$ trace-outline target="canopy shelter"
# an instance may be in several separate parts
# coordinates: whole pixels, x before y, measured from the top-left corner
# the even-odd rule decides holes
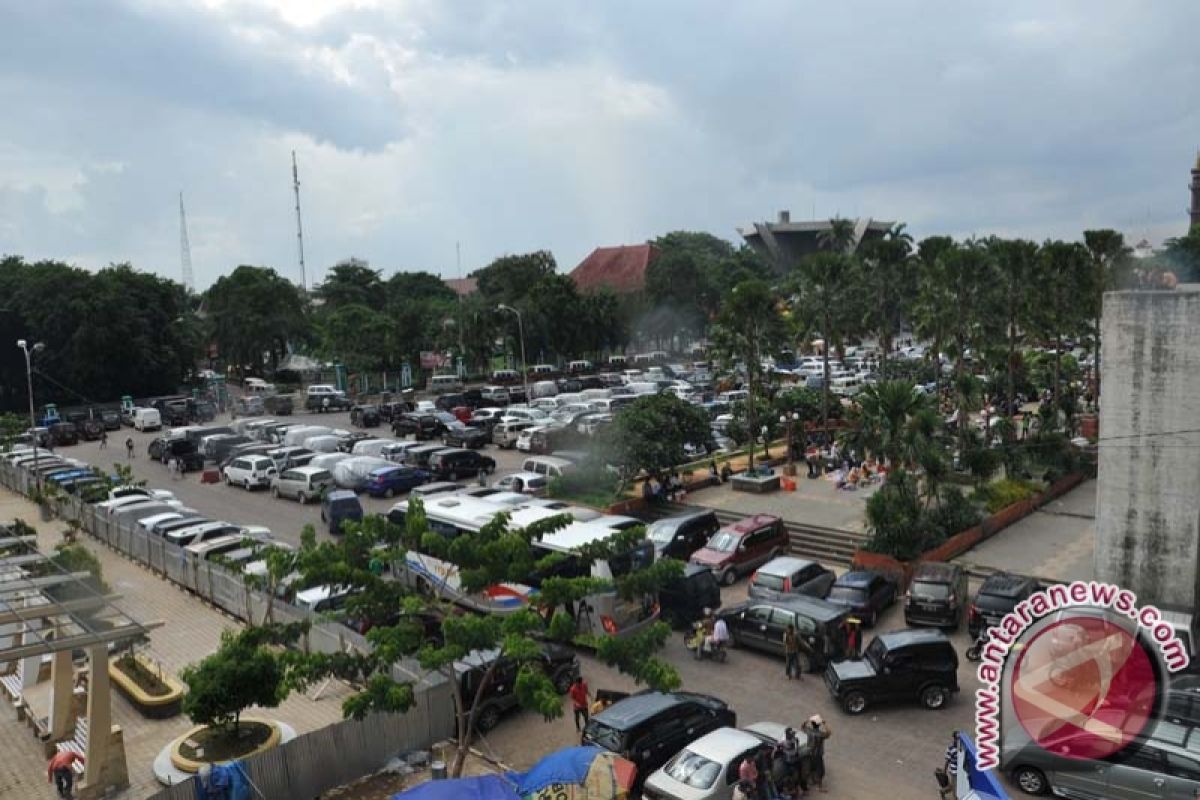
[[[31,714],[35,730],[52,753],[54,746],[80,750],[87,760],[80,797],[102,794],[107,788],[128,786],[121,729],[112,725],[111,698],[108,665],[111,644],[139,640],[162,623],[141,623],[115,605],[116,596],[98,592],[89,572],[73,572],[65,570],[36,548],[36,537],[14,536],[11,527],[0,523],[0,683],[19,711]],[[43,719],[29,704],[24,695],[36,685],[44,661],[50,664],[49,714]],[[86,653],[87,704],[85,717],[77,724],[75,710],[75,652]],[[79,731],[90,731],[90,735],[80,736]]]

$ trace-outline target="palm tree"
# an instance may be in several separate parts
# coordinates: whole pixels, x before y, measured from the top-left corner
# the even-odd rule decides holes
[[[875,332],[881,351],[880,371],[886,375],[887,358],[902,323],[910,314],[917,290],[916,270],[912,257],[912,237],[904,231],[904,224],[898,224],[888,231],[884,238],[869,242],[865,247],[863,281],[869,297],[863,321],[864,329]]]
[[[885,381],[869,387],[858,395],[859,412],[863,444],[866,449],[878,455],[893,468],[911,465],[915,460],[916,452],[923,437],[920,429],[911,425],[909,421],[926,408],[926,400],[911,381]]]
[[[861,272],[857,258],[840,253],[824,252],[808,256],[797,265],[791,282],[802,311],[802,317],[818,322],[824,342],[822,350],[823,381],[822,398],[822,418],[824,430],[828,433],[828,411],[830,395],[830,378],[829,355],[831,347],[840,342],[852,326],[854,304],[861,295],[859,288]]]
[[[848,254],[852,249],[854,242],[854,221],[839,217],[835,217],[829,220],[830,228],[817,232],[817,243],[822,250],[840,254]]]
[[[914,330],[918,336],[931,344],[935,371],[935,397],[940,404],[942,374],[940,358],[942,349],[952,329],[953,320],[952,299],[949,293],[943,258],[957,247],[950,237],[938,236],[924,239],[918,247],[917,270],[918,274],[917,291],[912,310]]]
[[[1121,285],[1129,268],[1129,261],[1132,250],[1126,245],[1122,233],[1109,229],[1084,231],[1084,244],[1088,251],[1093,271],[1092,332],[1095,382],[1094,386],[1095,396],[1100,397],[1100,329],[1103,293]]]
[[[1017,347],[1029,325],[1029,311],[1033,274],[1037,261],[1037,244],[1024,240],[1007,240],[992,238],[987,241],[986,245],[993,258],[1002,286],[1002,301],[1007,345],[1006,369],[1007,389],[1006,417],[1012,418],[1012,406],[1015,396],[1015,376],[1018,359]]]
[[[1035,282],[1035,302],[1031,315],[1034,326],[1044,338],[1051,338],[1055,341],[1053,394],[1056,409],[1062,405],[1062,376],[1061,361],[1064,338],[1085,328],[1088,311],[1087,305],[1078,303],[1079,287],[1089,287],[1092,267],[1087,249],[1082,244],[1054,241],[1042,244]]]
[[[984,247],[973,241],[969,241],[963,245],[947,251],[941,259],[942,271],[950,297],[950,340],[954,348],[954,374],[956,406],[958,410],[961,451],[962,435],[969,424],[969,413],[976,408],[976,394],[980,393],[977,381],[968,381],[967,363],[968,351],[978,354],[982,345],[996,337],[999,319],[995,313],[995,296],[997,283],[993,261]]]

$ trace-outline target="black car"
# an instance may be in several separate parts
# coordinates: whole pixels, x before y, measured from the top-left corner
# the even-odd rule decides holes
[[[157,440],[160,444],[158,458],[162,463],[167,464],[172,457],[181,462],[184,472],[203,470],[205,459],[197,449],[195,444],[185,438],[170,440]]]
[[[925,624],[957,629],[963,616],[967,595],[967,573],[960,565],[941,562],[922,562],[917,565],[905,597],[904,613],[906,625]]]
[[[443,434],[446,429],[445,425],[435,416],[428,414],[407,414],[392,422],[392,428],[394,435],[401,437],[411,435],[418,440],[429,440]]]
[[[681,515],[662,518],[651,523],[647,528],[647,537],[654,545],[657,557],[670,557],[685,561],[689,559],[692,553],[704,546],[711,537],[721,526],[714,511],[706,509]]]
[[[844,573],[832,585],[826,599],[830,602],[846,607],[867,627],[872,627],[882,612],[896,601],[898,593],[898,586],[895,580],[878,572],[862,570]]]
[[[469,405],[468,401],[464,394],[460,393],[451,393],[443,395],[437,397],[434,402],[435,408],[442,411],[451,412],[454,408]]]
[[[479,449],[485,446],[490,438],[487,430],[459,423],[455,425],[448,425],[443,437],[443,443],[450,446],[472,449]]]
[[[264,398],[263,403],[265,412],[273,416],[288,416],[294,414],[294,403],[293,398],[289,395],[273,395]]]
[[[968,622],[968,631],[971,638],[976,639],[985,628],[996,626],[1006,614],[1013,610],[1018,603],[1026,599],[1040,588],[1038,582],[1030,577],[1006,573],[996,573],[985,579],[969,609]]]
[[[473,477],[480,473],[489,474],[495,470],[496,464],[493,459],[482,455],[473,450],[458,448],[439,450],[429,457],[428,469],[436,479],[443,480],[456,481],[461,477]]]
[[[200,423],[211,422],[216,418],[217,412],[216,406],[212,402],[205,400],[191,400],[188,402],[190,419],[195,423]]]
[[[350,421],[353,426],[365,428],[376,427],[380,424],[381,419],[378,407],[374,405],[357,405],[351,408],[350,415]]]
[[[66,446],[78,444],[79,439],[79,434],[78,430],[74,424],[70,422],[58,422],[49,426],[48,433],[50,440],[54,446]]]
[[[379,405],[379,411],[381,419],[390,423],[407,413],[411,412],[412,408],[411,404],[403,401],[390,401]]]
[[[501,657],[501,661],[492,675],[492,679],[475,709],[475,729],[480,732],[490,731],[498,724],[502,715],[518,706],[516,686],[520,664],[507,657]],[[564,694],[580,671],[579,660],[572,651],[560,645],[545,643],[541,659],[537,663],[550,679],[559,693]],[[499,652],[493,650],[472,652],[453,665],[459,681],[463,699],[468,704],[474,704],[483,675],[495,660]]]
[[[751,600],[719,611],[717,616],[725,621],[735,645],[763,651],[782,657],[784,653],[783,635],[789,625],[794,625],[804,645],[803,655],[807,661],[809,671],[816,671],[829,662],[843,657],[847,653],[846,618],[850,615],[846,609],[820,599],[797,595],[778,599]]]
[[[159,410],[163,426],[171,427],[182,426],[188,424],[189,418],[188,403],[186,399],[178,399],[166,400],[156,400],[152,407]]]
[[[99,413],[99,418],[103,425],[105,430],[111,431],[120,429],[121,425],[121,417],[118,411],[112,410],[105,410]]]
[[[874,703],[897,701],[919,701],[926,709],[935,710],[944,708],[953,694],[959,691],[957,671],[958,657],[951,641],[940,631],[928,629],[907,629],[877,635],[867,647],[861,659],[837,661],[829,665],[825,672],[825,680],[829,691],[845,712],[853,715],[860,714]]]
[[[721,603],[720,586],[711,570],[704,566],[689,563],[685,565],[683,575],[664,586],[659,592],[660,617],[666,622],[676,628],[688,629],[692,624],[704,618],[706,612],[720,607]]]
[[[585,726],[582,738],[583,745],[594,745],[618,754],[632,761],[636,766],[635,790],[639,790],[646,778],[687,745],[704,735],[722,727],[735,727],[737,723],[736,713],[723,701],[715,697],[691,692],[670,692],[644,691],[618,701],[592,717]]]

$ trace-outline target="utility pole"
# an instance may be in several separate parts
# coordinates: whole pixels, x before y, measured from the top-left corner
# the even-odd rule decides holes
[[[182,191],[179,195],[180,235],[182,279],[184,285],[189,291],[194,291],[194,280],[189,238]]]
[[[302,289],[307,293],[307,284],[301,218],[300,195],[300,183],[298,177],[298,170],[295,151],[293,149],[292,153],[293,185],[295,197],[295,204],[299,261]]]

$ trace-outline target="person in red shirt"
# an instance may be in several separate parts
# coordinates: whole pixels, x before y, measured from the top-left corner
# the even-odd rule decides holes
[[[74,751],[64,750],[54,755],[49,761],[47,774],[49,782],[55,783],[60,798],[71,798],[74,776],[72,766],[77,761],[84,764],[85,758]]]
[[[577,730],[580,732],[589,719],[589,701],[590,693],[587,685],[582,676],[577,676],[568,691],[573,704],[574,720]]]

